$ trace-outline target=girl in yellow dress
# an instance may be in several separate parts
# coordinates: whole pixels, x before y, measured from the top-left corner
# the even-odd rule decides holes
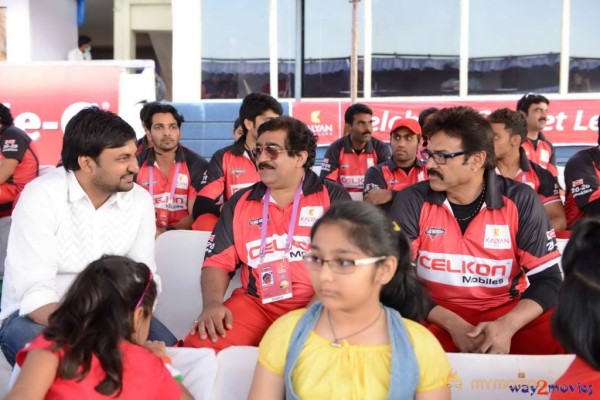
[[[444,400],[451,398],[446,382],[450,369],[446,355],[434,336],[416,321],[422,320],[428,310],[428,300],[410,265],[410,250],[407,238],[395,229],[387,215],[372,204],[361,202],[347,202],[332,206],[313,227],[311,233],[312,249],[304,258],[318,299],[311,307],[290,312],[279,319],[268,330],[260,344],[258,362],[249,398],[262,400],[279,399],[390,399]]]

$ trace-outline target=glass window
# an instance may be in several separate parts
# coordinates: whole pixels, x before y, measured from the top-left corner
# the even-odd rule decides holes
[[[460,0],[422,0],[418,1],[406,0],[373,0],[373,27],[372,92],[373,96],[389,96],[458,94],[460,30]]]
[[[249,93],[263,90],[265,84],[269,82],[268,2],[269,0],[207,0],[202,2],[202,99],[221,98],[242,98]]]
[[[570,67],[569,92],[581,92],[600,91],[600,47],[593,45],[594,39],[600,37],[600,24],[598,24],[598,17],[600,14],[600,3],[596,0],[571,0]]]
[[[290,97],[294,97],[295,62],[296,38],[296,0],[279,0],[277,4],[278,12],[278,97],[282,98]],[[268,85],[265,92],[270,94],[270,85]]]
[[[347,0],[305,0],[304,58],[303,79],[303,97],[350,97],[350,66],[352,15],[352,4]],[[363,6],[361,1],[358,5],[358,34],[359,40],[358,53],[363,55]],[[362,69],[359,61],[359,96],[362,96]]]
[[[478,94],[534,92],[558,93],[559,77],[561,14],[561,0],[470,0],[469,40],[469,94]]]

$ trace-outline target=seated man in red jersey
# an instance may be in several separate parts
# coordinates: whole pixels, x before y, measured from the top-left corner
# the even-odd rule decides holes
[[[565,210],[567,217],[567,224],[570,229],[582,216],[600,216],[600,128],[599,126],[598,141],[598,145],[579,151],[569,159],[565,167],[564,173],[565,177],[566,193]]]
[[[367,169],[389,159],[390,155],[389,145],[372,137],[372,119],[373,111],[366,105],[358,103],[350,106],[345,113],[345,126],[349,133],[331,144],[325,154],[320,173],[321,177],[341,184],[350,194],[354,200],[363,200],[362,192],[364,187],[364,179]]]
[[[527,126],[524,116],[520,113],[506,108],[494,111],[488,118],[494,133],[494,146],[497,163],[496,172],[501,175],[529,185],[539,196],[549,217],[555,231],[566,230],[566,219],[563,205],[560,197],[558,180],[551,173],[528,159],[520,144],[527,140]]]
[[[557,249],[555,234],[539,197],[525,184],[497,175],[492,128],[485,118],[471,108],[455,107],[440,110],[424,128],[429,139],[428,148],[422,152],[430,179],[410,186],[396,194],[391,211],[392,218],[411,239],[417,274],[428,289],[433,303],[426,323],[448,352],[539,354],[558,353],[564,351],[550,332],[550,318],[562,280],[558,262],[560,255]]]
[[[156,215],[157,235],[172,229],[191,229],[193,221],[192,210],[198,189],[203,175],[209,162],[196,153],[180,145],[181,125],[184,119],[173,106],[167,104],[155,103],[146,110],[144,123],[152,139],[153,147],[149,147],[137,156],[140,169],[135,178],[136,182],[150,192],[154,200]]]
[[[0,103],[0,216],[5,216],[10,215],[18,197],[26,184],[38,176],[39,167],[39,163],[33,142],[27,134],[13,125],[13,118],[10,111],[7,107]]]
[[[202,179],[197,198],[193,208],[194,230],[212,231],[220,214],[220,207],[237,191],[256,183],[260,178],[253,158],[250,152],[255,146],[257,138],[257,130],[260,125],[268,120],[282,115],[283,111],[281,104],[274,98],[266,94],[260,93],[251,93],[245,97],[239,111],[239,120],[244,133],[231,145],[220,149],[212,156],[208,167]]]
[[[201,277],[203,311],[193,323],[191,331],[183,345],[194,347],[210,347],[218,351],[230,346],[241,345],[257,346],[268,327],[280,316],[292,310],[305,307],[314,295],[309,272],[302,259],[310,246],[310,229],[314,223],[333,202],[350,200],[348,193],[339,185],[319,178],[311,169],[315,162],[317,138],[304,123],[289,117],[279,117],[266,122],[259,127],[256,146],[253,150],[261,180],[252,186],[238,191],[225,203],[219,220],[208,242]],[[242,287],[235,290],[230,298],[224,302],[223,299],[231,278],[238,268],[240,270]]]
[[[553,176],[557,176],[558,172],[556,166],[556,157],[554,148],[551,142],[543,135],[542,131],[546,126],[548,114],[549,101],[545,96],[535,93],[528,93],[521,98],[517,103],[517,111],[521,112],[525,115],[527,123],[527,139],[521,144],[529,160],[538,164],[552,173]]]
[[[392,150],[392,158],[368,169],[364,180],[364,200],[380,206],[389,211],[394,194],[407,186],[427,179],[427,172],[425,167],[417,158],[417,154],[421,141],[421,127],[416,120],[408,118],[397,120],[390,131],[390,142]]]

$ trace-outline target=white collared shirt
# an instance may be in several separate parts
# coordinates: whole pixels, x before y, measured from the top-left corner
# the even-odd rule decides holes
[[[9,235],[3,287],[0,321],[18,309],[20,315],[26,315],[44,305],[60,301],[74,279],[88,264],[104,255],[121,255],[146,264],[155,274],[156,270],[154,255],[155,221],[153,202],[148,192],[136,184],[131,191],[114,193],[102,206],[96,209],[72,172],[59,167],[29,183],[22,192],[12,216],[12,223]],[[160,288],[160,279],[155,275],[155,279]]]

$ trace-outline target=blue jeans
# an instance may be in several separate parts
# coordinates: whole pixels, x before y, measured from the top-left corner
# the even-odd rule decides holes
[[[14,366],[17,353],[37,336],[41,333],[45,326],[36,323],[27,317],[18,315],[18,310],[4,320],[0,329],[0,347],[4,355],[11,366]],[[149,331],[148,340],[157,340],[164,341],[168,347],[177,343],[176,337],[171,333],[167,327],[154,317],[152,317]]]

